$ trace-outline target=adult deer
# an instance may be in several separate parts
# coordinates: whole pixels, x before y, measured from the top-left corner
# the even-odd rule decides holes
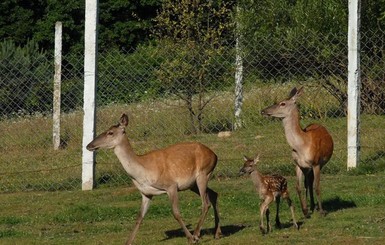
[[[318,124],[311,124],[304,129],[301,128],[299,111],[296,104],[297,100],[303,91],[303,86],[299,89],[293,88],[288,99],[283,100],[278,103],[266,108],[262,112],[263,115],[282,118],[286,139],[292,149],[292,156],[296,165],[296,177],[297,175],[296,188],[297,192],[301,201],[301,207],[304,214],[307,218],[309,215],[306,200],[301,192],[301,183],[303,179],[303,176],[305,176],[304,184],[306,193],[310,195],[310,208],[313,213],[315,206],[313,192],[313,183],[316,192],[319,210],[321,215],[325,215],[327,213],[322,209],[320,183],[320,172],[322,168],[331,158],[333,151],[333,141],[331,136],[326,129],[326,128]]]
[[[110,127],[109,129],[102,133],[86,146],[88,150],[93,151],[100,148],[113,149],[120,162],[142,195],[142,202],[140,211],[137,218],[135,226],[126,243],[131,244],[148,209],[152,197],[158,195],[166,193],[171,201],[173,215],[182,228],[187,238],[189,243],[194,243],[199,240],[201,228],[206,217],[209,207],[213,205],[215,220],[215,238],[219,238],[221,234],[217,204],[217,193],[208,187],[208,182],[217,163],[217,156],[213,151],[204,145],[199,143],[179,143],[160,150],[155,150],[143,155],[136,155],[127,137],[125,129],[128,124],[128,116],[123,113],[118,124]],[[189,189],[200,195],[202,203],[201,215],[197,225],[192,236],[181,217],[179,209],[178,191],[181,191]]]
[[[277,175],[262,175],[256,168],[256,166],[259,161],[259,155],[253,159],[244,156],[244,164],[239,173],[240,175],[249,174],[254,184],[256,191],[258,192],[261,199],[263,201],[260,206],[260,229],[263,235],[264,234],[271,231],[269,216],[269,206],[271,202],[276,201],[276,226],[280,228],[281,226],[279,216],[279,212],[280,198],[287,200],[291,213],[294,227],[298,229],[298,226],[295,218],[293,205],[289,195],[287,184],[287,180],[283,176]],[[265,229],[263,219],[266,214],[267,229]]]

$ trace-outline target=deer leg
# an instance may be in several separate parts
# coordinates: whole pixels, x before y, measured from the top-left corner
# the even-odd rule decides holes
[[[278,195],[276,198],[276,220],[275,218],[276,223],[276,227],[281,228],[281,223],[279,217],[279,212],[280,198]]]
[[[314,197],[313,186],[314,178],[314,174],[313,169],[310,169],[308,173],[306,175],[307,186],[307,190],[309,194],[310,204],[310,209],[313,213],[314,212],[315,206]]]
[[[220,238],[222,234],[221,229],[219,223],[220,221],[218,207],[217,201],[218,195],[216,192],[209,188],[207,188],[207,191],[208,197],[213,207],[215,220],[215,238],[218,239]]]
[[[265,202],[262,202],[260,205],[260,219],[259,224],[260,232],[261,230],[262,234],[265,234],[266,232],[264,227],[264,223],[263,221],[265,213]]]
[[[168,189],[167,193],[171,202],[173,215],[182,228],[188,240],[189,244],[194,243],[195,243],[200,239],[197,237],[193,236],[187,228],[181,217],[179,209],[179,204],[177,186],[175,185]]]
[[[284,192],[283,198],[286,199],[291,212],[293,223],[294,227],[297,229],[299,229],[298,225],[295,218],[294,210],[294,206],[292,205],[292,201],[289,196],[288,192],[286,192],[285,194]]]
[[[268,207],[269,205],[273,200],[274,199],[267,195],[263,202],[260,206],[260,224],[259,224],[262,234],[266,234],[269,230],[270,232],[269,215],[269,211]],[[265,230],[264,226],[264,222],[263,220],[265,215],[266,215],[267,225],[267,230]]]
[[[301,208],[303,213],[306,218],[309,218],[310,216],[308,212],[306,201],[306,200],[302,194],[302,188],[301,184],[304,176],[304,174],[299,166],[296,166],[296,189],[298,196],[300,200]]]
[[[314,177],[315,189],[317,197],[318,205],[320,214],[324,216],[325,216],[327,212],[323,210],[322,205],[321,198],[320,181],[320,174],[321,168],[320,170],[320,165],[318,165],[313,168],[314,173]]]
[[[222,234],[221,229],[219,223],[220,219],[219,216],[217,200],[218,195],[216,192],[209,188],[207,188],[206,191],[206,202],[208,199],[209,203],[207,204],[209,204],[208,208],[210,208],[211,204],[213,206],[215,221],[215,226],[214,231],[215,229],[215,236],[214,234],[215,239],[219,239],[220,238]],[[191,189],[193,191],[199,195],[200,195],[199,189],[198,189],[196,185],[195,187]],[[199,235],[195,233],[194,231],[194,235]]]
[[[194,236],[198,238],[200,237],[200,231],[206,217],[211,203],[208,197],[207,188],[208,178],[207,180],[206,175],[203,179],[201,176],[198,176],[196,185],[198,190],[197,191],[195,187],[195,192],[199,194],[201,198],[202,203],[201,212],[200,218],[196,227],[194,231]]]
[[[152,196],[147,196],[143,194],[142,195],[142,202],[140,211],[137,217],[135,226],[129,238],[126,243],[126,245],[131,245],[137,233],[142,222],[144,217],[148,210]]]
[[[270,210],[268,206],[267,207],[265,212],[266,214],[266,230],[267,234],[269,232],[271,232],[270,217],[269,219],[270,215]]]

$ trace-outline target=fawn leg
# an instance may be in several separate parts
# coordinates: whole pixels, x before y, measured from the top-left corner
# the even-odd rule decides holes
[[[279,217],[279,210],[280,200],[280,196],[277,196],[276,199],[276,220],[275,218],[276,223],[276,227],[281,228],[281,223]]]
[[[266,196],[266,197],[262,203],[261,202],[260,211],[260,229],[262,233],[262,234],[266,234],[269,229],[270,229],[269,220],[269,213],[268,208],[269,204],[273,201],[273,198],[270,196]],[[263,221],[264,215],[266,215],[267,223],[267,229],[266,231],[264,227],[264,223]]]

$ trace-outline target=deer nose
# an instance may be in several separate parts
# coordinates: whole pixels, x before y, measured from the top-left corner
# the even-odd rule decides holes
[[[91,143],[89,143],[86,147],[87,150],[92,151],[97,150],[97,148]]]
[[[265,109],[261,111],[261,115],[266,116],[266,117],[272,115],[265,110],[267,109]]]

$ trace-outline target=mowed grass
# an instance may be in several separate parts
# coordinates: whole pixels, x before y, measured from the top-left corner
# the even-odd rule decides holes
[[[288,177],[290,191],[296,210],[296,216],[300,224],[300,230],[295,230],[292,226],[289,210],[285,202],[281,202],[281,221],[284,227],[280,229],[274,227],[271,233],[263,236],[258,229],[259,211],[259,199],[248,177],[210,180],[209,186],[220,194],[219,205],[223,237],[217,241],[213,237],[213,229],[214,223],[211,209],[204,225],[200,244],[385,244],[385,174],[355,176],[343,174],[337,175],[324,175],[321,179],[323,206],[328,212],[327,217],[321,217],[315,212],[310,219],[305,219],[300,211],[298,199],[294,189],[294,177]],[[124,244],[135,223],[135,219],[140,207],[141,199],[139,192],[133,187],[126,186],[120,187],[101,186],[93,191],[27,192],[2,194],[0,205],[0,244]],[[166,195],[154,197],[134,244],[187,244],[187,240],[179,225],[172,216],[168,199]],[[200,213],[200,198],[190,191],[179,192],[181,213],[190,230],[194,229]],[[275,204],[270,206],[272,223],[274,224]]]

